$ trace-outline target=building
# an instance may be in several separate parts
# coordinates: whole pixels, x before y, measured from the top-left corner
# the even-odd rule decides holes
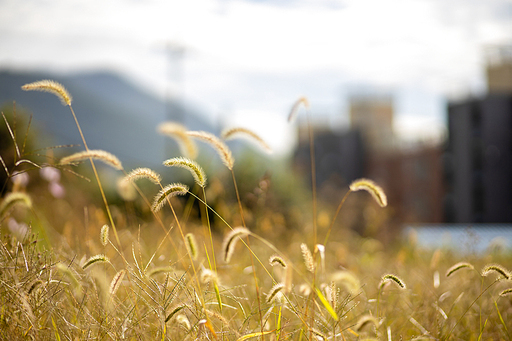
[[[460,223],[512,223],[512,94],[490,94],[480,99],[472,99],[456,103],[450,103],[448,109],[448,120],[449,136],[445,159],[447,193],[445,199],[446,221]]]
[[[486,72],[487,78],[488,92],[491,94],[512,94],[512,45],[506,46],[491,46],[486,49],[487,61]]]
[[[369,149],[376,151],[388,151],[393,149],[394,140],[393,123],[393,118],[394,110],[392,97],[387,95],[355,95],[350,98],[350,109],[349,109],[351,129],[355,129],[360,130]]]
[[[460,223],[512,223],[512,46],[492,46],[485,51],[487,56],[487,72],[488,94],[480,98],[472,98],[462,101],[450,103],[448,107],[448,124],[449,136],[445,156],[445,172],[447,191],[445,198],[445,214],[447,222]]]
[[[334,132],[328,129],[314,128],[315,163],[316,169],[316,177],[318,188],[325,186],[340,188],[345,187],[354,180],[363,176],[364,172],[364,157],[365,153],[362,138],[360,132],[356,130],[351,130],[343,132]],[[309,139],[307,135],[299,132],[299,143],[294,155],[294,166],[297,171],[309,177],[309,183],[311,183],[311,164]],[[307,130],[304,127],[300,130]]]
[[[350,98],[350,129],[342,133],[314,127],[314,138],[318,194],[320,198],[327,202],[340,193],[339,189],[346,189],[353,180],[364,177],[374,180],[383,188],[388,198],[388,206],[385,211],[380,211],[379,223],[374,232],[383,240],[390,240],[404,224],[419,223],[439,223],[443,221],[443,199],[444,195],[443,178],[442,148],[438,146],[420,144],[413,146],[408,145],[404,148],[400,148],[393,130],[394,110],[392,96],[384,94],[371,95],[359,94]],[[295,167],[311,180],[311,169],[308,132],[304,128],[299,131],[299,144],[295,154]],[[366,217],[359,217],[359,225],[355,224],[351,226],[363,234],[372,223],[366,220],[372,215],[367,211]]]
[[[443,176],[443,165],[442,161],[443,149],[439,146],[419,146],[418,148],[406,150],[396,150],[392,153],[378,154],[371,154],[367,161],[365,175],[382,186],[388,198],[389,205],[393,210],[393,222],[399,226],[411,223],[442,223],[444,218],[442,200],[444,195]]]

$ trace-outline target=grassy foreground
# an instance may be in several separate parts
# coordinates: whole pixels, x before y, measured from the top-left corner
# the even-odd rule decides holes
[[[13,128],[5,121],[12,138],[15,162],[10,167],[2,154],[3,169],[15,184],[0,202],[0,338],[7,340],[194,340],[512,340],[512,309],[511,252],[497,246],[484,255],[459,256],[448,250],[422,250],[412,239],[395,246],[385,246],[375,239],[358,237],[342,224],[352,193],[361,190],[372,200],[372,208],[386,210],[386,195],[379,186],[366,179],[355,181],[340,198],[339,206],[331,212],[320,205],[321,213],[317,212],[316,188],[306,208],[284,213],[270,201],[269,180],[261,180],[252,194],[253,204],[248,204],[246,193],[240,193],[234,171],[235,161],[224,141],[237,136],[249,137],[266,149],[264,142],[252,132],[239,128],[225,132],[221,138],[202,132],[190,132],[173,122],[162,125],[159,130],[177,140],[184,156],[164,161],[165,166],[185,168],[194,180],[192,188],[180,183],[165,184],[158,173],[146,168],[125,170],[117,158],[107,152],[89,149],[71,105],[71,97],[60,84],[44,81],[25,85],[25,90],[40,90],[54,93],[70,108],[83,142],[84,151],[47,163],[34,161],[28,157]],[[205,142],[216,151],[226,167],[224,174],[210,180],[195,160],[195,141]],[[123,198],[113,204],[95,165],[98,160],[119,172],[119,188]],[[39,186],[29,190],[17,173],[39,172],[50,185],[48,193]],[[73,175],[74,180],[58,182],[62,171],[90,175],[90,182]],[[307,100],[302,98],[293,106],[292,115],[302,106],[308,108]],[[91,201],[85,193],[96,193],[102,201]],[[232,191],[233,202],[222,198],[227,191]],[[61,198],[63,187],[67,192],[66,200]]]

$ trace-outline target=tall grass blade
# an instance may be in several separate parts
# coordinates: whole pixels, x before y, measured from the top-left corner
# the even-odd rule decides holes
[[[274,330],[269,331],[258,332],[247,334],[237,339],[237,341],[241,341],[248,340],[248,339],[260,336],[262,336],[270,334],[274,332]]]
[[[315,288],[315,291],[321,302],[324,306],[328,312],[335,321],[337,321],[339,320],[338,316],[336,312],[332,307],[324,296],[318,288]]]

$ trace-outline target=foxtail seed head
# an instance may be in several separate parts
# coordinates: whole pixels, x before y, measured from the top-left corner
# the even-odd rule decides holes
[[[59,83],[52,80],[42,80],[24,85],[23,84],[22,89],[26,91],[40,91],[52,93],[57,96],[58,96],[61,101],[63,105],[71,106],[72,97],[63,86]]]
[[[311,272],[314,273],[315,267],[314,260],[312,255],[309,249],[305,243],[302,243],[300,247],[301,247],[301,249],[305,265],[306,265],[306,269]]]
[[[464,268],[473,269],[474,269],[473,265],[467,262],[460,262],[458,263],[457,263],[448,269],[446,273],[446,277],[448,277],[450,276],[457,271]]]
[[[169,266],[165,266],[163,267],[155,267],[151,269],[146,272],[146,275],[148,278],[159,274],[166,273],[170,273],[174,271],[175,270],[171,267]]]
[[[332,274],[331,279],[332,281],[340,283],[353,295],[354,295],[361,289],[361,285],[359,280],[355,275],[355,274],[349,271],[345,270],[341,270],[336,272]]]
[[[111,296],[114,296],[116,292],[119,288],[125,275],[126,271],[126,270],[123,269],[116,273],[116,274],[112,280],[110,285],[109,292]]]
[[[122,165],[120,161],[117,157],[110,153],[103,150],[87,150],[89,151],[84,151],[73,154],[68,156],[61,159],[60,164],[63,165],[69,164],[85,160],[89,158],[102,161],[106,164],[111,166],[116,169],[121,170],[123,169]]]
[[[68,277],[68,278],[71,282],[72,288],[76,288],[80,287],[80,283],[74,271],[66,265],[62,263],[57,263],[55,266],[56,269]]]
[[[370,315],[362,315],[364,316],[360,317],[354,329],[355,329],[356,332],[360,332],[364,327],[370,324],[373,324],[377,329],[379,326],[379,321],[374,316]]]
[[[512,295],[512,288],[510,288],[503,290],[500,294],[500,296],[503,296],[501,297],[505,296]]]
[[[105,224],[101,229],[100,234],[100,240],[103,246],[105,246],[108,244],[109,240],[109,226]]]
[[[287,265],[283,258],[282,258],[276,254],[275,254],[270,257],[269,262],[271,266],[280,265],[284,268],[287,268]]]
[[[165,320],[165,322],[167,322],[180,311],[186,307],[186,305],[180,305],[176,307],[168,314],[168,315]]]
[[[308,297],[311,293],[311,286],[309,284],[305,283],[304,283],[300,285],[298,289],[301,295]]]
[[[394,274],[387,274],[383,276],[379,285],[379,290],[380,290],[389,282],[393,282],[402,289],[406,289],[406,286],[404,282]]]
[[[236,227],[226,235],[223,242],[223,257],[225,263],[229,263],[234,252],[235,247],[237,242],[239,238],[242,238],[250,234],[250,232],[247,228],[243,227]]]
[[[310,107],[309,102],[307,98],[303,96],[304,97],[300,97],[293,105],[289,114],[288,118],[288,122],[291,122],[295,117],[301,104],[307,109]]]
[[[17,205],[21,205],[29,208],[32,207],[32,202],[30,198],[27,194],[20,192],[13,192],[15,193],[10,193],[6,195],[0,205],[0,218],[7,214],[7,213],[13,206]]]
[[[108,262],[109,260],[106,256],[102,254],[98,254],[89,258],[82,267],[84,270],[90,266],[96,263],[101,262]]]
[[[198,163],[192,160],[182,157],[175,157],[177,158],[172,158],[165,161],[162,163],[166,166],[173,167],[173,166],[183,168],[188,170],[193,176],[195,181],[199,186],[204,188],[206,185],[206,175],[204,171]]]
[[[194,142],[187,134],[187,129],[182,125],[178,123],[174,122],[165,122],[160,124],[157,129],[159,133],[175,139],[178,144],[181,154],[191,159],[195,159],[197,156],[197,148]]]
[[[258,135],[254,132],[246,128],[240,127],[236,127],[227,129],[222,132],[221,136],[223,140],[230,140],[239,137],[244,138],[248,138],[256,142],[268,153],[272,153],[272,150],[268,144]]]
[[[186,185],[179,183],[174,183],[164,187],[155,197],[152,206],[152,210],[157,213],[164,205],[167,197],[171,197],[179,195],[184,195],[188,192],[188,188]]]
[[[378,204],[382,207],[387,206],[387,198],[382,188],[375,183],[371,180],[362,178],[354,181],[349,186],[351,191],[355,191],[364,190],[370,193]]]
[[[212,134],[202,131],[188,131],[187,135],[193,138],[199,139],[209,144],[216,150],[220,157],[222,161],[229,170],[232,170],[234,165],[234,159],[230,150],[222,141]]]
[[[334,281],[331,281],[329,293],[329,298],[331,302],[331,305],[336,312],[337,307],[338,293],[338,292],[336,284]]]
[[[128,181],[125,177],[121,177],[117,179],[116,186],[117,192],[123,200],[128,202],[130,201],[134,201],[137,197],[137,192],[132,182]]]
[[[276,283],[271,289],[267,295],[266,299],[267,303],[271,303],[279,292],[283,289],[284,289],[285,285],[282,283]]]
[[[506,279],[511,279],[511,275],[508,270],[507,270],[500,265],[498,264],[489,264],[483,268],[481,272],[482,276],[487,276],[494,272],[502,276]]]
[[[152,170],[148,168],[136,168],[126,175],[124,178],[127,181],[133,182],[139,179],[147,179],[154,183],[155,184],[159,185],[161,181],[161,177],[159,174]]]
[[[192,233],[188,233],[185,235],[186,245],[185,243],[187,251],[192,259],[195,260],[197,260],[198,256],[198,250],[196,241],[195,237]]]
[[[35,281],[34,281],[27,292],[28,296],[29,295],[41,285],[43,284],[43,281],[41,280],[37,280]]]
[[[187,331],[191,329],[191,325],[189,320],[185,315],[181,314],[180,314],[176,316],[176,321],[178,324],[183,326]]]
[[[200,275],[200,279],[203,284],[213,283],[217,284],[219,282],[217,274],[215,271],[208,269],[203,269]]]

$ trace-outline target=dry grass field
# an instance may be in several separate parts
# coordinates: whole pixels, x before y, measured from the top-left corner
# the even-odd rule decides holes
[[[226,140],[244,136],[265,149],[269,148],[255,133],[242,128],[228,130],[219,137],[204,132],[190,131],[176,123],[164,123],[157,129],[178,142],[183,155],[162,161],[167,167],[180,167],[190,178],[189,184],[163,182],[161,175],[148,168],[126,169],[115,156],[103,150],[90,150],[71,105],[72,99],[62,85],[47,80],[25,85],[24,90],[46,91],[57,95],[65,106],[62,115],[73,115],[83,142],[83,151],[57,159],[51,150],[35,152],[26,150],[26,139],[12,120],[3,119],[11,144],[2,150],[2,169],[9,177],[9,186],[0,203],[0,338],[7,340],[326,340],[512,340],[512,252],[496,246],[485,254],[460,255],[448,249],[424,250],[413,238],[386,246],[374,238],[357,236],[344,222],[353,218],[354,201],[362,201],[374,211],[385,212],[387,203],[384,191],[370,179],[357,180],[344,190],[333,208],[317,199],[315,185],[312,193],[292,175],[275,180],[268,176],[253,180],[237,181],[238,169],[245,169],[232,155]],[[220,157],[225,167],[208,178],[199,163],[194,161],[199,146],[210,149],[212,157]],[[307,99],[301,98],[293,107],[291,117],[308,109]]]

